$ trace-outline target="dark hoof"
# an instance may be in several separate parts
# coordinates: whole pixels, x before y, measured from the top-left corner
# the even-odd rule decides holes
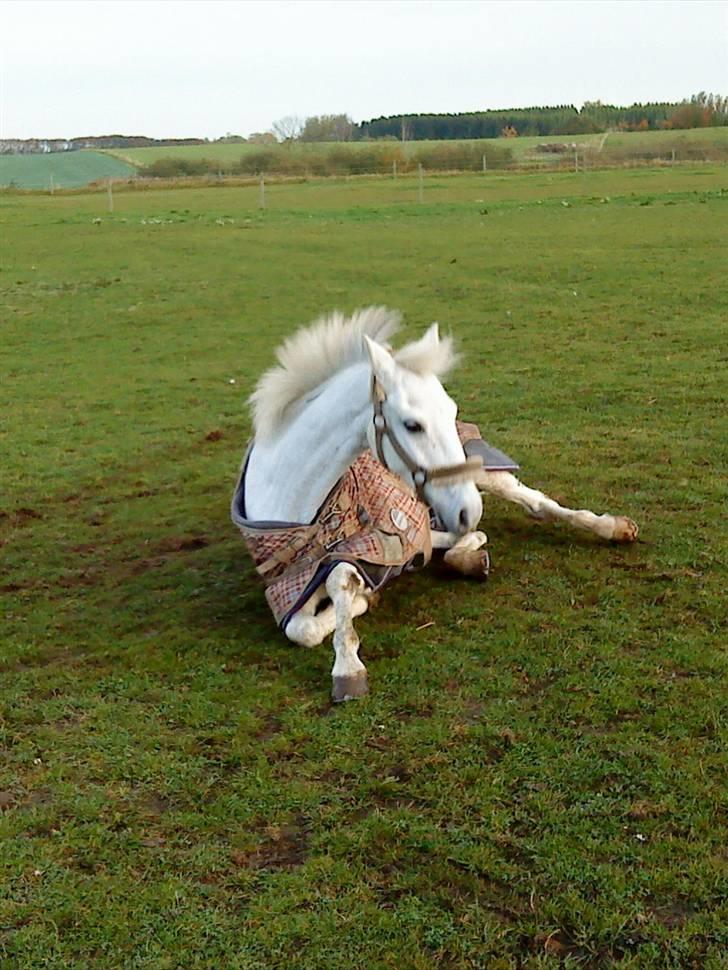
[[[366,670],[362,670],[357,673],[352,675],[340,677],[333,677],[332,699],[334,703],[339,703],[351,700],[365,696],[368,692],[368,682]]]

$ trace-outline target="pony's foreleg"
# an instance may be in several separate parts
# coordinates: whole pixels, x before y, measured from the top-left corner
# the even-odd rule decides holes
[[[334,631],[336,624],[336,618],[334,606],[330,603],[319,610],[322,600],[328,599],[327,587],[322,584],[311,596],[299,611],[297,611],[287,624],[285,632],[288,638],[299,645],[309,647],[317,646],[330,634]],[[361,615],[368,609],[369,601],[365,595],[358,595],[354,601],[353,610],[353,617]]]
[[[483,580],[487,578],[489,570],[489,559],[487,551],[483,548],[487,543],[488,539],[484,532],[476,531],[460,536],[452,533],[432,531],[432,548],[446,550],[443,561],[454,570],[464,575]]]
[[[431,534],[432,548],[439,550],[447,550],[453,547],[462,537],[455,533],[436,531],[432,531]]]
[[[588,510],[574,510],[563,507],[540,491],[525,486],[510,472],[485,471],[481,473],[476,483],[480,490],[520,505],[530,515],[536,519],[545,522],[561,520],[576,528],[594,532],[601,538],[617,542],[627,543],[635,541],[639,531],[636,522],[626,517],[607,514],[597,515]]]
[[[483,581],[488,577],[490,566],[490,560],[486,547],[488,540],[485,532],[475,531],[462,536],[452,547],[445,552],[443,562],[459,573]]]
[[[363,696],[368,692],[367,671],[358,656],[359,639],[352,623],[358,599],[362,599],[365,588],[364,582],[355,567],[347,563],[340,563],[331,572],[326,581],[326,590],[331,601],[335,617],[334,642],[335,660],[332,671],[332,699],[337,703]]]

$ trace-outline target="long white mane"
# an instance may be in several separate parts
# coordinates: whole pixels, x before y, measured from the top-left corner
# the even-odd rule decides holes
[[[369,307],[356,311],[349,319],[337,311],[322,317],[291,335],[276,351],[278,364],[263,374],[250,398],[256,438],[265,438],[275,434],[290,415],[294,405],[339,371],[367,358],[363,335],[383,344],[399,329],[401,314],[385,307]],[[442,376],[451,368],[455,360],[452,339],[448,336],[436,342],[415,341],[404,346],[393,355],[400,365],[419,374],[431,373]]]

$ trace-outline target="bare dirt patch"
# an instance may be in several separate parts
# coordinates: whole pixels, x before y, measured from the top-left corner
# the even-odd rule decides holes
[[[294,868],[304,864],[307,854],[309,834],[303,819],[299,817],[291,823],[281,826],[271,826],[266,829],[266,837],[253,852],[232,852],[231,859],[235,865],[243,868],[263,870]]]

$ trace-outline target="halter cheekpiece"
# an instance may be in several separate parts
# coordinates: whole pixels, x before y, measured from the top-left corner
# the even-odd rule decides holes
[[[472,455],[466,458],[464,462],[458,464],[427,469],[417,464],[402,445],[392,428],[388,425],[383,408],[387,396],[375,375],[372,379],[371,396],[373,408],[373,421],[375,432],[375,448],[378,459],[385,468],[389,468],[384,455],[383,440],[386,437],[394,451],[411,474],[416,492],[421,501],[426,502],[424,490],[428,483],[443,485],[461,481],[474,480],[483,469],[483,458],[479,455]]]

